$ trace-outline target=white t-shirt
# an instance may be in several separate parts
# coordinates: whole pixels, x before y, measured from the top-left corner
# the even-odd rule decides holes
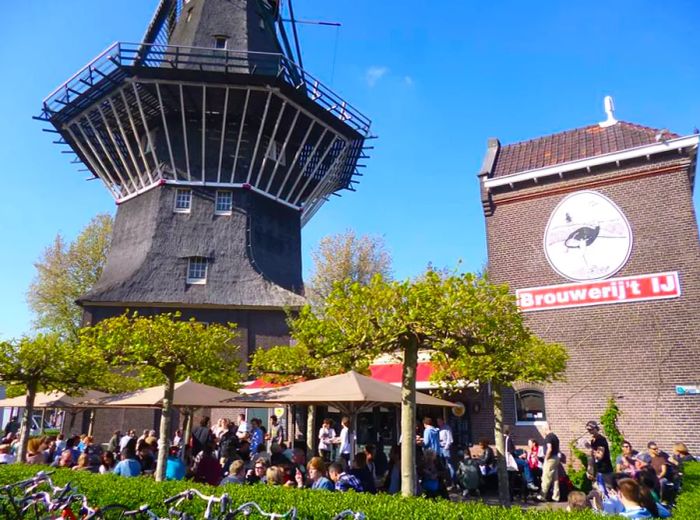
[[[332,442],[336,435],[336,431],[332,428],[327,428],[321,427],[318,434],[319,442],[319,450],[325,450],[330,451],[332,448]]]
[[[353,435],[347,427],[343,427],[340,434],[340,454],[352,454]]]
[[[237,435],[239,438],[250,432],[247,421],[242,421],[239,425],[237,431]]]

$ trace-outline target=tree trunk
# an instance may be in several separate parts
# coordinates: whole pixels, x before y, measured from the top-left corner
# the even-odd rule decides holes
[[[181,457],[183,461],[188,461],[187,457],[189,448],[189,443],[191,435],[192,429],[193,414],[194,410],[189,408],[184,410],[184,419],[182,440],[183,444],[181,451]]]
[[[506,464],[504,439],[503,432],[503,415],[501,386],[498,384],[493,384],[492,394],[493,398],[495,431],[495,441],[497,453],[498,486],[500,503],[505,506],[510,505],[510,495],[508,473]]]
[[[315,453],[315,438],[314,431],[316,413],[316,406],[310,405],[307,412],[307,433],[306,431],[308,455],[313,456]]]
[[[34,408],[34,403],[37,391],[37,383],[32,383],[27,385],[27,390],[25,404],[25,409],[21,424],[20,432],[19,447],[17,454],[17,462],[25,462],[26,458],[27,446],[30,434],[32,419]]]
[[[156,482],[165,480],[165,470],[170,443],[169,442],[169,437],[171,422],[171,417],[172,403],[174,395],[175,373],[174,366],[172,370],[167,376],[167,381],[163,398],[162,409],[160,424],[160,436],[156,470],[155,477]]]
[[[416,401],[416,382],[418,346],[415,338],[411,338],[404,348],[404,356],[402,372],[401,405],[401,492],[403,496],[414,496],[416,487],[415,454]]]

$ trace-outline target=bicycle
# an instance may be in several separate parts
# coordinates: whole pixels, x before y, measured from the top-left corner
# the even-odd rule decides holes
[[[23,503],[29,493],[31,493],[44,483],[48,483],[53,492],[55,488],[49,476],[54,472],[39,471],[33,478],[6,485],[0,487],[0,513],[4,519],[22,518],[24,505]],[[18,497],[13,492],[18,489],[22,491],[22,496]]]
[[[351,518],[354,520],[366,520],[366,515],[361,512],[355,512],[351,510],[344,510],[339,513],[333,517],[333,520],[341,520],[345,518]]]
[[[281,520],[285,519],[290,520],[297,520],[297,512],[296,508],[292,508],[284,514],[276,513],[268,513],[262,510],[262,509],[256,502],[248,502],[243,504],[236,509],[228,512],[223,518],[225,520],[229,520],[241,515],[245,518],[249,518],[254,511],[260,516],[274,520],[278,519]]]

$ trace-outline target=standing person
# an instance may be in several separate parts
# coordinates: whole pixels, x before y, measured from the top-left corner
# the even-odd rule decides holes
[[[283,424],[279,421],[277,416],[274,414],[270,416],[270,428],[268,433],[266,437],[270,444],[276,443],[277,444],[281,444],[285,439],[285,432]]]
[[[20,428],[20,424],[17,415],[13,415],[6,425],[4,429],[5,438],[11,434],[17,434]]]
[[[237,435],[240,440],[248,436],[249,430],[249,426],[246,420],[245,414],[239,414],[239,421],[237,431]]]
[[[227,471],[231,463],[237,456],[237,452],[239,444],[239,440],[234,429],[234,425],[229,422],[227,430],[220,435],[219,446],[219,457],[220,463],[224,469],[224,471]]]
[[[349,464],[353,454],[354,436],[350,429],[350,417],[344,416],[341,420],[342,430],[341,428],[340,436],[336,442],[339,446],[339,457],[345,461],[345,468],[349,468]]]
[[[550,424],[545,427],[546,434],[544,441],[545,450],[542,480],[541,494],[536,497],[541,501],[547,501],[547,495],[552,487],[552,500],[556,502],[560,501],[559,477],[558,473],[560,446],[559,439],[553,432]]]
[[[108,443],[107,451],[110,451],[116,454],[119,450],[119,446],[120,442],[121,434],[120,430],[114,430],[113,434]]]
[[[437,423],[439,431],[439,439],[440,449],[439,453],[441,462],[448,469],[450,480],[450,487],[455,483],[455,469],[452,462],[451,449],[454,440],[451,428],[442,418],[438,418]]]
[[[606,485],[612,486],[613,467],[611,459],[608,441],[600,432],[600,427],[596,421],[588,421],[586,424],[586,430],[591,436],[590,447],[591,445],[591,456],[594,460],[595,472],[601,475]],[[589,479],[593,480],[597,476],[588,474]],[[596,451],[603,450],[602,454],[595,455]]]
[[[124,450],[129,442],[133,439],[135,440],[136,436],[136,432],[133,428],[127,431],[127,433],[120,439],[119,444],[119,450],[120,452],[124,451]]]
[[[204,448],[206,446],[213,442],[213,435],[209,427],[209,422],[210,420],[208,416],[202,416],[199,422],[199,426],[192,431],[190,442],[191,450],[191,456],[196,457]]]
[[[254,455],[258,452],[258,448],[263,444],[264,440],[264,436],[262,428],[261,429],[262,423],[259,418],[253,418],[250,422],[251,426],[250,435],[250,453]]]
[[[324,419],[318,435],[319,443],[319,453],[325,463],[328,464],[331,459],[331,451],[336,437],[336,433],[332,426],[332,420],[328,418]]]
[[[423,450],[429,449],[434,451],[437,455],[440,451],[439,430],[433,426],[432,418],[428,417],[423,418],[424,433],[423,431],[422,444]]]

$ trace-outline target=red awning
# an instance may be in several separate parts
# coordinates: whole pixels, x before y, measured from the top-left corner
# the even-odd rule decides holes
[[[402,363],[382,363],[371,365],[369,368],[371,377],[376,380],[400,386],[402,373]],[[431,389],[436,387],[430,381],[430,377],[435,370],[430,362],[419,362],[417,368],[417,374],[416,389]],[[257,379],[244,385],[243,391],[253,393],[257,391],[269,389],[281,386],[281,385],[266,382],[261,379]]]

